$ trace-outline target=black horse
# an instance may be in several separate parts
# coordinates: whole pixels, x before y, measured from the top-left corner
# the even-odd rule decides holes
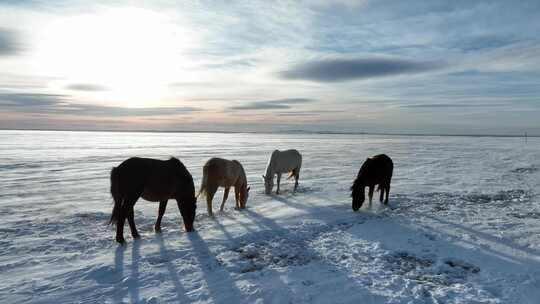
[[[384,191],[386,191],[386,198],[383,204],[387,205],[390,188],[390,185],[393,172],[393,163],[390,157],[384,154],[368,157],[361,167],[355,180],[351,188],[353,201],[352,202],[352,209],[356,211],[361,208],[362,205],[365,200],[365,187],[369,186],[369,203],[371,204],[375,185],[379,185],[378,189],[380,192],[380,202],[383,202]]]
[[[161,222],[169,198],[176,200],[187,232],[193,231],[193,225],[196,209],[196,199],[193,178],[184,165],[177,158],[172,158],[166,161],[146,158],[133,157],[126,160],[117,167],[113,167],[110,174],[111,186],[110,190],[114,200],[114,206],[109,224],[116,224],[116,241],[122,244],[126,242],[122,234],[126,217],[134,240],[140,237],[134,222],[134,206],[140,196],[147,201],[160,202],[158,217],[154,227],[156,232],[161,232]]]

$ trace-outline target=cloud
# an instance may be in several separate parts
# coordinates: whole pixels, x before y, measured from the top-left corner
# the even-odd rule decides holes
[[[481,35],[460,37],[457,41],[451,43],[449,47],[454,48],[460,49],[466,52],[477,51],[488,49],[495,49],[511,45],[520,42],[520,39],[516,36],[507,35],[489,34]]]
[[[432,104],[418,104],[402,105],[399,107],[404,108],[473,108],[498,107],[502,107],[507,106],[507,104],[497,103],[478,103],[474,104],[456,103],[436,103]]]
[[[49,106],[60,102],[64,95],[52,94],[28,93],[0,93],[0,106],[5,107],[19,107],[23,106],[30,107]]]
[[[0,111],[5,110],[13,112],[26,113],[55,114],[83,115],[92,116],[155,116],[181,114],[202,111],[202,108],[190,107],[163,107],[141,108],[132,108],[71,103],[67,95],[32,93],[0,93]]]
[[[317,100],[305,98],[287,98],[285,99],[272,100],[262,101],[257,101],[248,103],[244,105],[234,106],[229,107],[228,109],[233,110],[252,110],[275,109],[290,109],[292,104],[298,104],[309,103]]]
[[[16,35],[14,31],[4,28],[0,28],[0,56],[6,56],[13,55],[19,53],[21,49],[16,37]]]
[[[108,89],[105,87],[100,85],[94,84],[87,84],[82,83],[78,84],[72,84],[65,87],[70,90],[81,91],[87,91],[91,92],[98,91],[105,91]]]
[[[335,114],[342,113],[345,111],[331,110],[322,110],[318,111],[283,111],[276,113],[280,116],[288,116],[292,117],[305,116],[309,117],[325,115],[326,114]]]
[[[289,70],[283,71],[280,74],[281,78],[293,80],[309,80],[319,82],[337,82],[380,77],[403,74],[411,74],[424,72],[440,68],[442,64],[434,62],[421,62],[403,59],[389,58],[361,58],[359,59],[337,59],[317,60],[303,63],[296,66]]]

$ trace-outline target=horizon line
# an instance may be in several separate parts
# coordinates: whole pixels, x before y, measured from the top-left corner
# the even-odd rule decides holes
[[[539,138],[540,134],[531,134],[525,133],[520,135],[514,134],[485,134],[441,133],[417,133],[413,132],[409,133],[389,132],[372,132],[350,131],[337,131],[323,130],[319,131],[299,130],[265,131],[236,131],[202,130],[139,130],[135,129],[131,130],[105,129],[100,130],[90,129],[77,129],[73,130],[63,129],[56,129],[24,128],[20,129],[6,128],[0,128],[0,131],[33,131],[56,132],[107,132],[130,133],[214,133],[237,134],[243,133],[252,134],[319,134],[352,135],[369,135],[392,136],[412,136],[427,137],[431,136],[448,137],[495,137],[518,138]]]

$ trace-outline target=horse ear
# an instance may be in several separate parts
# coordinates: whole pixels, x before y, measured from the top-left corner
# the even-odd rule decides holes
[[[263,179],[267,179],[266,178],[263,174],[262,177]]]
[[[250,188],[250,187],[251,186],[247,187],[247,192],[249,192]]]

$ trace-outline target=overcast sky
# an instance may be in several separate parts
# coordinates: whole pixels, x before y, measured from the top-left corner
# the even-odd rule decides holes
[[[164,130],[275,131],[291,130],[452,134],[540,134],[540,1],[321,1],[226,1],[78,1],[0,1],[0,128]]]

